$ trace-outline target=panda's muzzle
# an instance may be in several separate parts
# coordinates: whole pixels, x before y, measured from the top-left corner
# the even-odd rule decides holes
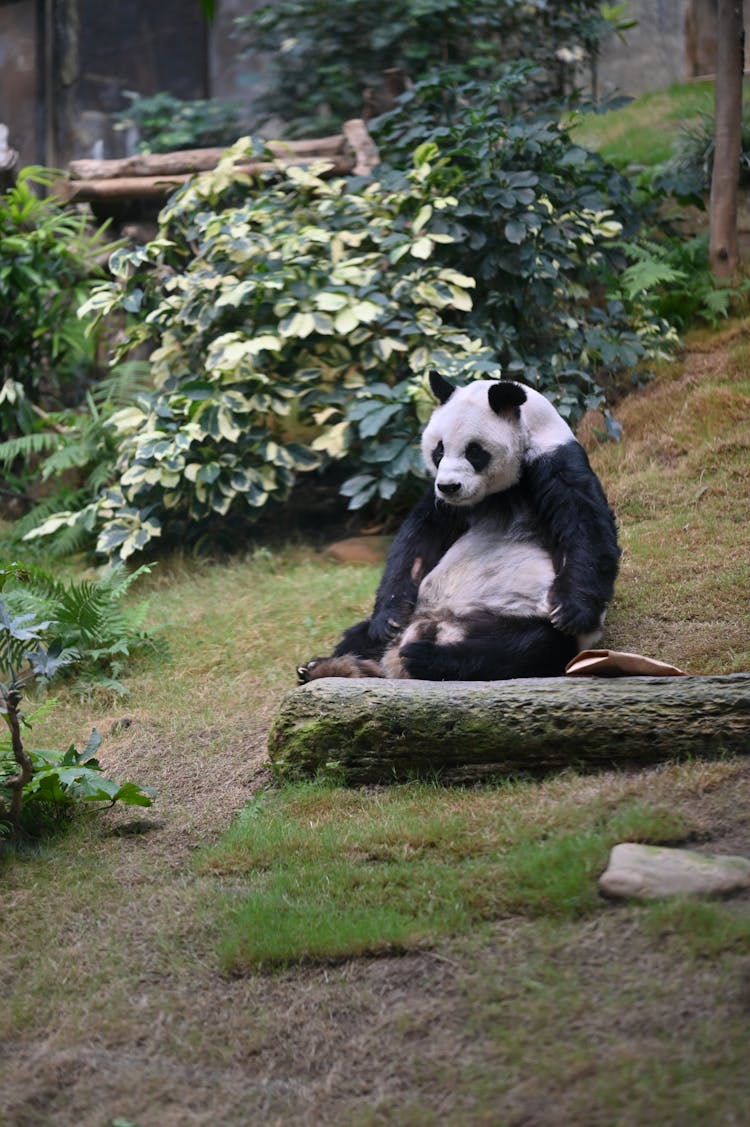
[[[441,494],[447,497],[456,495],[462,488],[461,483],[455,482],[438,482],[436,484],[438,489]]]

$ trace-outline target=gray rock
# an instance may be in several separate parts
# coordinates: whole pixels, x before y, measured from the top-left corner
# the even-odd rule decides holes
[[[693,851],[631,843],[620,843],[611,850],[608,866],[599,881],[600,891],[607,896],[652,899],[678,895],[725,895],[750,889],[750,860],[739,856],[724,856],[704,854]]]

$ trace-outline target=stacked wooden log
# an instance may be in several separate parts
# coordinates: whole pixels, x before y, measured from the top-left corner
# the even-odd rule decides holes
[[[65,201],[77,203],[106,204],[119,201],[142,201],[159,203],[195,174],[213,170],[226,152],[225,148],[204,148],[157,154],[136,154],[130,157],[110,160],[76,160],[69,164],[70,178],[56,184],[56,195]],[[251,173],[274,167],[277,160],[287,164],[305,165],[324,160],[329,166],[328,175],[351,173],[357,175],[368,175],[379,161],[378,152],[362,119],[354,119],[344,123],[340,134],[314,139],[295,141],[271,141],[266,144],[275,159],[237,162],[238,171]]]

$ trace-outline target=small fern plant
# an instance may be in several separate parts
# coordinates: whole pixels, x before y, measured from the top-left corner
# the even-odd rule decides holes
[[[145,565],[130,573],[122,565],[116,566],[99,580],[63,581],[41,568],[0,562],[0,589],[9,611],[15,614],[31,616],[40,621],[39,636],[49,652],[55,655],[66,654],[75,665],[75,685],[81,692],[88,692],[94,684],[124,695],[127,691],[120,678],[133,661],[141,656],[166,657],[167,649],[162,638],[142,626],[149,604],[144,600],[134,604],[126,602],[125,597],[134,583],[151,570]]]
[[[74,652],[45,646],[41,638],[51,623],[37,620],[33,613],[15,615],[0,598],[0,715],[5,722],[8,734],[0,735],[0,837],[17,838],[25,823],[36,825],[56,820],[49,810],[70,812],[77,804],[87,802],[116,802],[144,806],[151,805],[153,792],[130,782],[119,784],[105,776],[95,755],[101,741],[99,734],[94,730],[83,753],[71,745],[63,752],[48,750],[27,750],[22,729],[31,727],[21,708],[24,691],[35,681],[47,682],[75,660]]]
[[[18,518],[10,534],[10,543],[20,545],[24,537],[61,509],[77,514],[87,506],[91,498],[112,483],[115,477],[116,435],[109,422],[114,413],[131,404],[135,397],[149,386],[149,365],[140,361],[129,361],[120,364],[85,393],[83,400],[77,407],[40,414],[31,432],[0,441],[0,471],[4,478],[4,494],[17,498],[23,509],[31,504],[28,485],[39,480],[45,485],[45,496],[34,500],[33,507]],[[62,558],[91,546],[92,528],[83,514],[81,519],[64,524],[48,545],[47,555]]]
[[[750,283],[746,280],[736,285],[728,285],[716,279],[709,267],[707,236],[697,236],[689,241],[668,237],[660,241],[645,239],[620,244],[631,263],[612,282],[629,302],[639,302],[683,332],[696,322],[703,321],[714,327],[729,314],[734,302],[747,292]]]

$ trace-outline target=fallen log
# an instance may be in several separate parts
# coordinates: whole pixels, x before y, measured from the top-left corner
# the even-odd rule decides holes
[[[136,200],[159,201],[166,198],[192,176],[213,170],[227,151],[222,148],[205,148],[158,154],[136,154],[130,157],[107,160],[80,159],[69,164],[70,178],[55,183],[55,195],[68,203],[105,203],[109,201]],[[292,141],[267,141],[266,146],[280,164],[306,166],[322,160],[328,165],[325,176],[350,174],[369,175],[379,162],[379,154],[363,120],[353,119],[343,123],[342,133],[321,138]],[[235,165],[237,171],[250,174],[276,168],[275,162],[262,159],[248,161],[239,157]]]
[[[151,176],[119,177],[105,179],[57,181],[55,187],[55,194],[65,202],[77,203],[127,199],[165,199],[195,174],[184,172]],[[324,158],[328,167],[325,175],[344,174],[352,170],[352,159],[347,156]],[[250,174],[274,169],[278,166],[274,162],[262,161],[235,164],[236,172]],[[322,158],[307,158],[294,160],[295,166],[307,166]]]
[[[69,169],[72,179],[80,180],[112,179],[122,177],[167,175],[205,171],[215,168],[226,152],[226,146],[159,153],[138,153],[129,157],[108,159],[78,159],[70,162]],[[347,137],[342,133],[327,137],[295,141],[266,141],[266,146],[277,158],[289,161],[304,159],[326,159],[344,154]]]
[[[382,783],[436,775],[447,782],[470,782],[493,776],[539,775],[570,767],[582,770],[644,765],[687,757],[750,753],[750,673],[721,676],[582,678],[551,678],[490,682],[450,682],[319,679],[290,691],[280,702],[269,737],[269,756],[278,777],[312,776],[322,771],[335,771],[348,784]]]
[[[360,119],[352,119],[343,124],[343,134],[346,142],[353,153],[355,158],[352,170],[355,175],[370,175],[379,162],[379,151],[369,133],[365,122]]]

